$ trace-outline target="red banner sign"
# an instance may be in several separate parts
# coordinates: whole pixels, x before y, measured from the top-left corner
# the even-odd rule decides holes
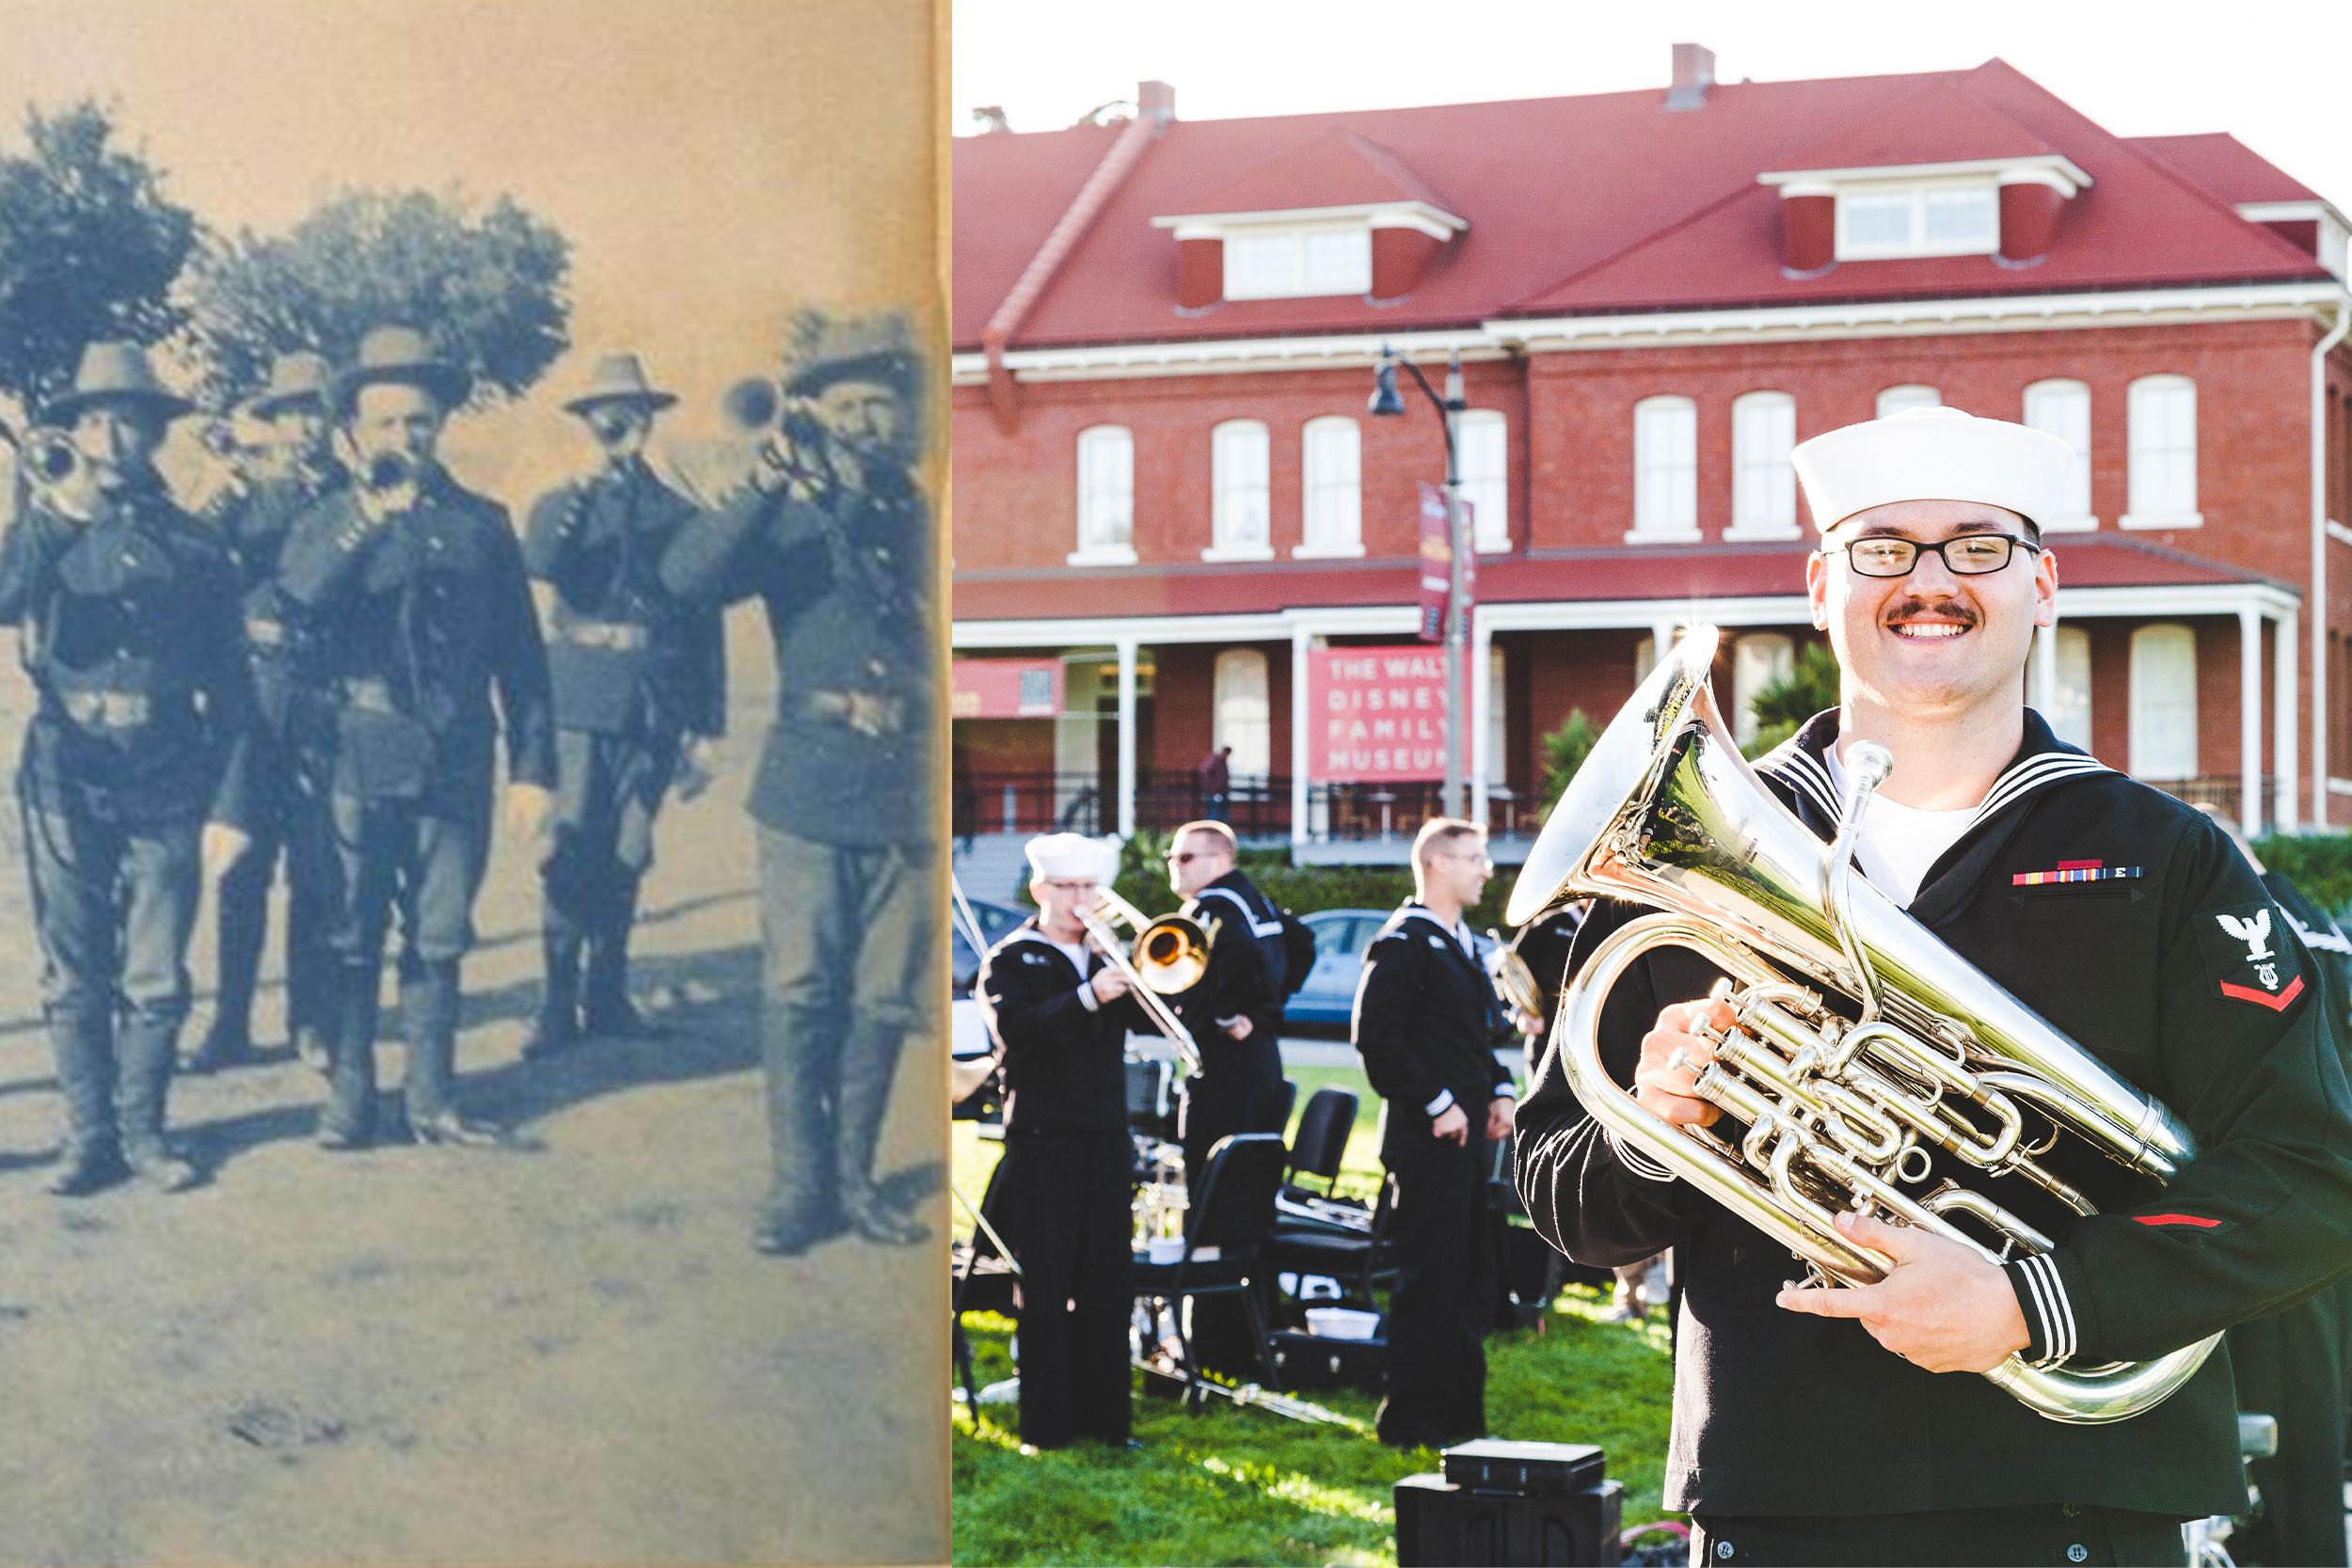
[[[1445,700],[1444,654],[1417,644],[1403,645],[1322,649],[1310,654],[1308,768],[1311,780],[1338,783],[1425,781],[1444,778],[1450,709]]]
[[[1421,617],[1419,638],[1422,642],[1438,642],[1444,640],[1446,613],[1451,592],[1452,541],[1443,489],[1422,481],[1419,485],[1422,527],[1419,562]],[[1462,561],[1465,615],[1474,598],[1475,551],[1466,551]],[[1465,496],[1461,500],[1464,539],[1475,539],[1474,504]]]
[[[959,659],[951,661],[952,718],[961,719],[1052,718],[1059,713],[1063,705],[1064,666],[1059,659]]]

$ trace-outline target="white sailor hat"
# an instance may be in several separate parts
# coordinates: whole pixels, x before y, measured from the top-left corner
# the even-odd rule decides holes
[[[1034,877],[1040,879],[1085,880],[1107,884],[1116,879],[1118,857],[1116,847],[1073,832],[1041,835],[1028,842],[1025,851]]]
[[[1808,499],[1816,526],[1823,532],[1859,512],[1891,502],[1928,499],[1974,501],[2013,510],[2040,528],[2059,517],[2073,450],[2057,436],[2011,422],[1977,417],[1941,405],[1908,408],[1886,418],[1839,428],[1796,445],[1791,459]]]

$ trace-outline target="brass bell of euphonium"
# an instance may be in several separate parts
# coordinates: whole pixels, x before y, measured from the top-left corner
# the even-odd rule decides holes
[[[1756,779],[1716,705],[1708,679],[1719,634],[1700,626],[1660,663],[1603,734],[1541,832],[1508,903],[1507,920],[1522,927],[1572,897],[1597,895],[1652,907],[1595,945],[1563,993],[1549,1044],[1582,1105],[1604,1127],[1785,1245],[1824,1278],[1856,1286],[1883,1278],[1886,1260],[1835,1230],[1834,1214],[1850,1208],[1949,1237],[1994,1261],[2052,1249],[2050,1238],[1978,1185],[1929,1179],[1933,1150],[1977,1179],[2009,1178],[2055,1200],[2055,1212],[2092,1213],[2093,1204],[2047,1158],[2062,1137],[2075,1137],[2158,1188],[2196,1155],[2191,1134],[2163,1104],[2128,1083],[1993,981],[1850,868],[1854,830],[1890,763],[1883,748],[1856,744],[1844,760],[1851,777],[1836,843],[1826,846]],[[1598,1024],[1611,989],[1644,954],[1670,946],[1690,949],[1728,975],[1735,1025],[1718,1039],[1694,1092],[1726,1113],[1711,1129],[1677,1126],[1652,1116],[1602,1066]],[[2031,1368],[2014,1355],[1984,1376],[2041,1416],[2089,1425],[2128,1418],[2163,1402],[2200,1369],[2217,1335],[2147,1361]]]

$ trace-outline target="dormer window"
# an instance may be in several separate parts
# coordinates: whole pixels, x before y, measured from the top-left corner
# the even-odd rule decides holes
[[[1961,183],[1885,188],[1854,187],[1840,194],[1837,203],[1837,261],[1994,253],[1998,244],[1998,198],[1992,179]]]
[[[1233,231],[1225,239],[1223,298],[1234,300],[1367,294],[1373,284],[1372,230],[1364,224]]]
[[[1788,277],[1806,278],[1844,261],[1985,255],[2003,267],[2033,266],[2049,251],[2061,206],[2091,182],[2072,161],[2052,152],[1947,163],[1770,171],[1758,176],[1759,182],[1778,189],[1783,198],[1783,264]]]

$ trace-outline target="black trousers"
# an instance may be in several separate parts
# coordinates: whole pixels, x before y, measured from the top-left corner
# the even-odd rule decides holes
[[[1484,1338],[1493,1314],[1486,1182],[1493,1152],[1475,1121],[1466,1148],[1430,1135],[1418,1109],[1392,1113],[1382,1153],[1392,1191],[1392,1214],[1399,1275],[1388,1314],[1389,1388],[1375,1418],[1380,1438],[1395,1445],[1438,1447],[1486,1434]]]
[[[1129,1323],[1133,1302],[1132,1148],[1125,1132],[1015,1132],[1007,1133],[1000,1192],[1010,1220],[1008,1238],[1020,1266],[1020,1429],[1023,1441],[1042,1448],[1063,1446],[1080,1437],[1124,1444],[1132,1428]]]
[[[2352,1281],[2342,1279],[2318,1296],[2289,1309],[2230,1328],[2227,1339],[2242,1411],[2272,1415],[2278,1421],[2278,1453],[2250,1463],[2249,1472],[2264,1502],[2260,1520],[2231,1542],[2233,1552],[2263,1563],[2292,1563],[2300,1568],[2343,1568],[2347,1561],[2344,1488],[2346,1422],[2341,1293],[2352,1289]]]
[[[1695,1565],[1809,1565],[1813,1568],[1991,1568],[1994,1565],[2180,1565],[2186,1560],[2179,1519],[2170,1516],[2068,1504],[1854,1517],[1693,1517],[1691,1561]]]
[[[1203,1073],[1184,1080],[1178,1141],[1184,1151],[1187,1192],[1196,1205],[1200,1199],[1208,1156],[1219,1140],[1232,1134],[1284,1131],[1280,1120],[1282,1078],[1278,1038],[1262,1028],[1241,1042],[1218,1033],[1202,1043],[1203,1055],[1212,1061]]]

